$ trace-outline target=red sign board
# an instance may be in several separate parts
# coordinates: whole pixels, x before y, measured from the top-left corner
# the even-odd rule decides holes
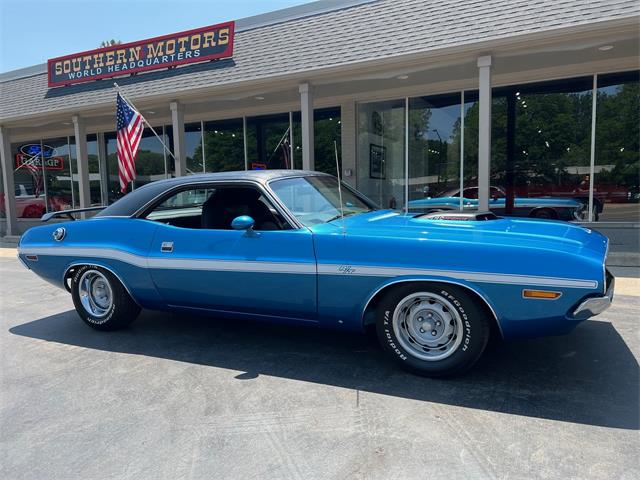
[[[234,21],[130,43],[117,45],[55,58],[48,60],[48,87],[55,87],[165,68],[185,64],[232,57],[234,38]]]
[[[16,168],[25,168],[31,170],[42,170],[43,166],[42,164],[43,160],[43,155],[34,156],[26,155],[22,153],[16,153]],[[64,157],[58,156],[49,156],[44,158],[44,170],[64,170]]]

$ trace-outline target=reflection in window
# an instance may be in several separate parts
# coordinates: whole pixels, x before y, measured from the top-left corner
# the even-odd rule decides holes
[[[358,189],[384,208],[404,208],[405,163],[404,158],[404,146],[405,104],[404,100],[397,100],[362,104],[358,106]]]
[[[640,132],[640,73],[636,71],[624,74],[603,75],[598,77],[594,185],[594,204],[602,205],[602,211],[599,216],[599,221],[640,221],[640,150],[639,146]]]
[[[494,132],[496,123],[505,133],[497,135],[495,149],[492,159],[491,172],[492,184],[504,189],[506,193],[505,213],[519,215],[518,198],[552,197],[573,199],[587,204],[589,195],[588,186],[589,181],[592,97],[592,78],[571,80],[519,87],[514,87],[495,94],[504,104],[504,108],[495,109]],[[548,218],[558,218],[551,210]]]
[[[243,127],[243,123],[242,119],[233,119],[229,120],[204,122],[204,137],[205,171],[210,172],[235,171],[245,169],[244,152]],[[198,158],[197,152],[194,152],[194,158]]]
[[[186,165],[186,170],[187,174],[205,173],[205,166],[203,156],[201,122],[185,124],[185,143]]]
[[[3,174],[2,170],[0,167],[0,218],[6,218],[6,206],[5,208],[6,202],[4,193],[4,189]],[[7,224],[3,221],[0,225],[0,233],[4,236],[6,231],[5,228]]]
[[[459,187],[460,168],[461,114],[461,94],[443,96],[410,98],[409,125],[409,201],[432,197],[439,197]]]
[[[74,202],[74,195],[72,185],[69,140],[66,136],[63,138],[44,140],[42,144],[42,154],[44,158],[44,167],[45,183],[44,188],[47,199],[47,211],[56,211],[73,208]]]
[[[39,140],[12,145],[12,156],[15,162],[14,176],[17,218],[38,218],[48,211],[55,211],[72,208],[74,204],[74,196],[70,166],[69,141],[67,137],[56,139]]]
[[[314,112],[314,154],[315,170],[336,176],[336,166],[334,142],[337,144],[338,158],[342,163],[341,150],[341,109],[339,107],[335,108],[316,109]],[[295,142],[295,151],[301,153],[301,135],[299,140]],[[301,164],[296,163],[296,168],[301,168]]]
[[[292,169],[292,154],[289,112],[284,114],[271,115],[247,118],[247,134],[248,169]],[[294,121],[294,125],[300,121]]]
[[[15,162],[14,173],[15,196],[16,202],[16,213],[18,218],[40,218],[46,211],[46,204],[44,188],[44,174],[41,153],[42,145],[40,140],[35,140],[12,145],[12,158]]]
[[[146,128],[143,133],[135,163],[137,176],[132,185],[128,184],[127,191],[153,181],[167,178],[169,169],[164,148],[159,140],[150,129]],[[105,139],[107,148],[107,162],[109,178],[108,195],[110,204],[124,195],[120,189],[118,170],[116,132],[112,132],[105,135]],[[164,127],[154,127],[157,133],[162,136],[166,145],[170,146],[170,139],[164,132]]]
[[[89,175],[90,205],[95,206],[102,205],[100,167],[98,148],[97,135],[91,133],[87,138],[88,171]],[[70,137],[70,148],[71,164],[73,180],[74,199],[75,201],[74,208],[80,208],[79,197],[79,175],[77,161],[75,140],[74,137]]]

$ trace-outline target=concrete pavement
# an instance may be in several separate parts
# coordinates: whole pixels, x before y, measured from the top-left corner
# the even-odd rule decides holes
[[[366,336],[147,312],[127,330],[111,333],[93,332],[76,317],[69,294],[40,280],[9,255],[0,257],[0,298],[0,478],[17,479],[303,478],[308,479],[354,478],[359,479],[547,478],[634,479],[640,477],[638,456],[640,419],[639,338],[640,297],[617,294],[613,308],[566,336],[493,345],[475,370],[465,377],[451,380],[429,380],[406,374],[384,360],[374,341]]]

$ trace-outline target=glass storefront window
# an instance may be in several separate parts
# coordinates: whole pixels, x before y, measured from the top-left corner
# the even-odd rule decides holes
[[[99,153],[98,148],[97,135],[93,134],[87,136],[87,149],[89,172],[90,198],[91,205],[101,205],[103,204],[101,192],[101,183]]]
[[[47,200],[47,211],[56,211],[73,208],[74,204],[74,196],[72,182],[69,141],[68,137],[54,139],[45,139],[42,143],[42,150],[44,158],[44,171],[45,183],[44,188]]]
[[[16,213],[18,218],[38,218],[48,211],[55,211],[73,208],[74,194],[72,184],[68,137],[62,138],[31,141],[12,145],[12,157],[15,163],[14,175],[16,204]]]
[[[210,121],[204,123],[204,140],[205,172],[211,172],[234,171],[245,170],[243,128],[243,119],[229,119],[231,120]],[[194,154],[194,158],[198,158],[197,150]]]
[[[149,129],[145,129],[140,145],[136,161],[136,166],[137,176],[135,182],[135,188],[151,182],[167,178],[170,171],[165,150],[158,138]],[[169,138],[164,132],[164,128],[155,129],[157,133],[162,136],[164,142],[170,149],[170,142]]]
[[[255,117],[248,117],[246,135],[247,139],[248,169],[291,169],[292,156],[290,138],[290,120],[289,113],[270,115]]]
[[[186,168],[187,174],[196,174],[205,172],[205,165],[203,156],[202,135],[202,126],[201,122],[185,124],[185,141],[186,163]]]
[[[640,222],[640,150],[639,146],[640,132],[640,72],[636,72],[598,76],[594,181],[594,205],[599,204],[603,208],[599,214],[599,221],[620,222]]]
[[[451,195],[459,187],[460,179],[461,105],[461,94],[412,98],[409,103],[409,209],[419,208],[421,199],[433,197],[443,197]]]
[[[101,184],[99,156],[98,150],[97,135],[90,133],[87,137],[87,149],[89,173],[90,205],[95,206],[102,205]],[[74,201],[74,208],[80,208],[79,200],[79,178],[77,162],[76,149],[75,141],[74,137],[70,137],[70,152],[73,181]]]
[[[314,112],[314,152],[315,170],[336,176],[336,167],[334,141],[336,142],[338,151],[338,156],[340,163],[342,162],[341,151],[341,109],[339,107],[333,108],[316,109]],[[302,149],[301,144],[301,134],[300,139],[295,141],[295,151],[301,153]],[[301,162],[299,167],[297,161],[294,168],[301,168]],[[298,117],[298,126],[300,121]]]
[[[551,203],[542,200],[548,197],[579,202],[587,205],[589,196],[589,186],[592,96],[592,77],[583,78],[497,89],[494,93],[492,136],[491,188],[490,208],[500,214],[557,219],[574,219],[564,215],[563,202]]]
[[[405,100],[400,100],[360,104],[358,108],[358,189],[378,204],[383,208],[404,208],[405,173]]]
[[[149,128],[146,128],[143,133],[136,160],[136,168],[137,176],[134,182],[127,187],[127,191],[153,181],[168,178],[169,167],[164,149],[160,141]],[[108,203],[112,203],[116,200],[123,196],[119,183],[117,153],[116,132],[111,132],[105,135],[105,139],[107,150],[107,165],[109,181],[108,192]],[[164,132],[164,127],[154,127],[157,133],[162,136],[166,145],[170,147],[170,139]]]
[[[3,173],[0,167],[0,219],[4,219],[0,225],[0,234],[5,235],[6,229],[6,223],[4,220],[6,217],[5,194],[4,190]]]
[[[42,145],[40,140],[33,140],[12,145],[12,158],[14,162],[14,177],[16,210],[17,218],[40,218],[46,211],[46,204],[44,188],[44,178],[42,164],[42,158],[40,154]]]

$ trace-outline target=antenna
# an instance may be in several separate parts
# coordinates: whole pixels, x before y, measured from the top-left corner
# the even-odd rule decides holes
[[[342,198],[341,183],[341,178],[339,161],[337,147],[337,143],[334,139],[334,148],[336,163],[336,167],[338,183],[338,187],[340,207],[341,221],[342,224],[343,234],[347,232],[346,231],[344,221],[344,210]]]

